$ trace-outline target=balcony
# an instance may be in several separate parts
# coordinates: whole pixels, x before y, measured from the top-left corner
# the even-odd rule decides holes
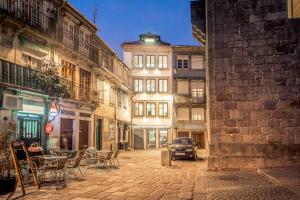
[[[0,10],[5,12],[10,16],[19,20],[37,29],[50,33],[50,31],[54,29],[54,21],[53,19],[55,14],[53,9],[49,9],[49,13],[45,14],[42,10],[43,6],[42,1],[34,1],[28,0],[30,1],[20,0],[1,0],[0,3]]]
[[[34,79],[34,75],[38,72],[27,67],[22,66],[18,65],[2,60],[0,60],[0,83],[9,86],[16,87],[20,89],[23,89],[35,91],[43,91],[45,88],[45,84],[44,86],[42,82],[41,83],[37,83]]]
[[[205,104],[206,100],[205,102],[205,97],[192,97],[189,95],[184,96],[182,95],[174,95],[174,104],[187,104],[185,105],[190,104]]]
[[[52,96],[61,97],[70,97],[70,85],[66,81],[66,80],[56,75],[55,70],[47,70],[43,72],[31,69],[31,68],[19,65],[5,61],[0,59],[0,84],[5,86],[10,87],[42,93]]]

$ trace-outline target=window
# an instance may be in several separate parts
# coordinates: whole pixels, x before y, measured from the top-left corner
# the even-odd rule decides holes
[[[143,79],[134,79],[133,82],[133,88],[135,92],[143,92]]]
[[[74,24],[73,24],[70,22],[66,20],[64,20],[63,25],[63,42],[69,46],[73,48],[74,46],[74,32],[75,28]]]
[[[118,107],[122,107],[123,96],[123,92],[119,90],[118,89],[117,96],[117,103]]]
[[[155,84],[156,80],[154,79],[150,79],[146,80],[146,91],[150,93],[154,93],[156,90],[156,85]]]
[[[189,82],[186,80],[178,80],[177,83],[177,93],[180,94],[189,94]]]
[[[74,98],[76,97],[76,93],[74,85],[75,81],[74,83],[75,71],[75,65],[72,64],[63,60],[62,61],[62,77],[66,78],[65,79],[69,84],[71,88],[70,87],[71,93],[71,97]]]
[[[204,109],[202,108],[192,108],[192,120],[198,120],[196,121],[203,120],[204,120]]]
[[[83,53],[88,55],[89,54],[90,42],[90,37],[87,33],[82,30],[80,30],[79,33],[79,50]]]
[[[115,97],[116,91],[111,85],[110,90],[110,94],[109,99],[110,101],[108,102],[112,105],[115,105]]]
[[[159,79],[158,82],[158,89],[160,93],[164,93],[168,92],[168,80],[166,79]]]
[[[197,101],[204,97],[204,82],[200,81],[192,81],[191,84],[191,89],[193,101],[197,100],[195,101]]]
[[[204,69],[203,62],[203,56],[192,56],[191,59],[191,68],[194,69]]]
[[[33,26],[41,25],[41,17],[42,9],[41,11],[42,5],[42,1],[40,0],[29,0],[25,1],[20,1],[19,3],[21,2],[22,9],[21,12],[23,13],[20,13],[25,20],[31,24],[29,25],[35,25]],[[44,27],[42,28],[46,28],[48,27]],[[1,1],[4,2],[6,1]],[[44,23],[43,25],[45,26]],[[16,5],[18,5],[17,3]]]
[[[40,69],[42,65],[42,61],[39,59],[33,57],[26,54],[22,54],[22,62],[24,65],[33,69]]]
[[[184,120],[188,120],[190,119],[189,114],[189,108],[187,107],[185,108],[177,108],[177,119],[181,121]]]
[[[123,93],[123,108],[126,109],[127,109],[128,105],[128,95],[125,93]]]
[[[141,55],[134,55],[133,58],[133,67],[136,68],[143,68],[143,56]]]
[[[154,103],[147,103],[146,110],[147,108],[147,116],[151,116],[149,117],[154,116],[156,115],[156,104]]]
[[[189,57],[187,56],[179,55],[177,58],[177,68],[180,69],[187,69],[189,66]]]
[[[158,112],[160,113],[158,113],[160,117],[168,117],[168,103],[159,103],[158,106],[159,111]]]
[[[161,148],[163,147],[167,147],[168,145],[168,130],[161,129],[160,131],[159,129],[159,144]]]
[[[97,79],[96,87],[99,94],[99,99],[103,101],[104,99],[104,81],[103,81],[99,79]]]
[[[89,100],[90,94],[91,75],[91,73],[85,70],[81,69],[80,70],[80,77],[79,90],[80,98],[82,101],[86,101]]]
[[[108,63],[109,57],[108,59],[109,56],[107,52],[105,51],[103,51],[103,53],[102,66],[107,69],[108,69]]]
[[[156,68],[155,67],[155,56],[153,55],[147,55],[146,58],[146,67],[152,69]]]
[[[300,1],[298,0],[287,0],[288,2],[288,18],[299,18],[300,16]]]
[[[168,56],[160,56],[162,55],[158,56],[158,68],[159,68],[163,69],[168,67],[168,61],[167,63]]]
[[[134,105],[135,110],[134,111],[135,116],[136,116],[140,117],[144,115],[144,103],[140,102],[136,103]]]

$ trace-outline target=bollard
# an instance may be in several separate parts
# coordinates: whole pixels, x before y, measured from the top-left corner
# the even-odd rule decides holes
[[[167,150],[162,150],[161,153],[161,165],[164,166],[171,166],[170,152]]]

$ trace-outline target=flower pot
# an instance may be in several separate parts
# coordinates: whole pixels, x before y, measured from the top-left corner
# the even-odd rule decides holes
[[[16,177],[11,177],[7,178],[4,178],[0,179],[0,195],[9,194],[7,193],[12,193],[14,190],[16,182]]]

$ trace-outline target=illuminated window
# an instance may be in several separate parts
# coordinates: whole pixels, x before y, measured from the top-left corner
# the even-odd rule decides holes
[[[199,120],[204,120],[204,109],[202,108],[192,108],[192,120],[201,121]]]
[[[300,16],[300,0],[287,0],[288,2],[288,18],[299,18]]]
[[[156,83],[155,85],[156,80],[154,79],[147,79],[146,82],[146,92],[150,93],[154,93],[156,90]]]
[[[146,58],[146,67],[151,69],[155,68],[155,56],[153,55],[147,55]]]
[[[159,79],[158,82],[158,89],[160,93],[164,93],[168,92],[168,80],[166,79]]]
[[[155,43],[155,38],[145,38],[144,42],[145,41],[147,43]]]
[[[204,82],[202,81],[192,81],[191,83],[191,87],[192,97],[195,98],[203,98],[204,96]]]
[[[168,115],[168,103],[159,103],[158,106],[158,113],[160,117],[167,117]]]
[[[91,80],[91,73],[83,69],[80,69],[79,74],[80,74],[79,79],[79,96],[82,101],[84,101],[88,100],[90,96]]]
[[[154,103],[148,103],[146,104],[147,116],[150,116],[151,117],[156,115],[156,104]]]
[[[135,108],[134,112],[135,116],[139,116],[139,117],[144,115],[144,104],[140,102],[136,103],[134,103],[134,108]]]
[[[134,79],[133,82],[133,88],[135,92],[143,92],[143,79]]]
[[[163,69],[168,67],[168,62],[167,61],[168,57],[166,56],[158,56],[158,68],[159,68]]]
[[[143,56],[141,55],[134,55],[133,58],[133,67],[136,68],[143,68]]]

